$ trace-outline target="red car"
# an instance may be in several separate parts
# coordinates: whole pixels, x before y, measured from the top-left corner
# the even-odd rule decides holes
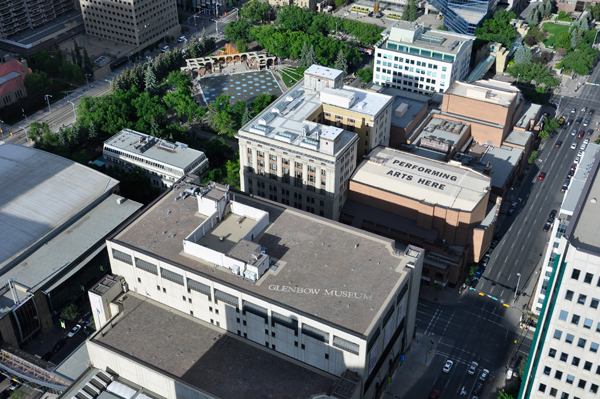
[[[584,131],[580,131],[577,136],[578,139],[584,138],[583,137],[585,133]]]
[[[439,391],[434,389],[435,390],[432,390],[429,396],[429,399],[438,399],[440,397],[440,393]]]
[[[544,180],[545,176],[546,176],[546,172],[541,172],[538,177],[539,180]]]
[[[571,171],[576,171],[577,167],[577,164],[574,163],[570,168]]]

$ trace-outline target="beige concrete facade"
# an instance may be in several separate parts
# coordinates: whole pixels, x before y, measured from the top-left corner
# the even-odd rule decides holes
[[[176,36],[180,34],[181,30],[178,20],[176,0],[81,0],[82,13],[87,34],[137,47],[144,47],[168,36]]]

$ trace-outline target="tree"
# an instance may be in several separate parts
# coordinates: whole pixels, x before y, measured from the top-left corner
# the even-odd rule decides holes
[[[232,42],[236,42],[241,39],[246,39],[248,34],[248,29],[251,27],[246,18],[242,17],[240,20],[233,22],[227,24],[224,31],[225,37],[227,41]]]
[[[572,47],[570,46],[571,42],[571,36],[568,31],[563,31],[558,34],[558,35],[556,39],[556,45],[558,48],[562,48],[568,50]]]
[[[597,2],[595,5],[591,6],[591,3],[586,3],[593,19],[598,20],[600,20],[600,2]]]
[[[155,137],[159,137],[160,135],[160,129],[158,123],[154,117],[152,116],[151,115],[150,122],[150,135]]]
[[[408,21],[412,21],[416,20],[417,16],[417,1],[415,0],[408,0],[408,2],[403,8],[403,10],[402,19]]]
[[[340,7],[346,3],[346,0],[335,0],[334,3],[335,6],[339,8]]]
[[[587,18],[582,18],[580,22],[580,26],[581,30],[586,31],[590,30],[589,29],[589,24]]]
[[[244,126],[251,120],[251,117],[249,108],[246,108],[242,117],[241,125]]]
[[[260,94],[260,95],[256,97],[253,101],[252,106],[252,116],[255,116],[262,111],[275,100],[276,97],[272,95],[266,94]]]
[[[543,5],[543,11],[544,17],[547,17],[551,15],[552,11],[552,1],[550,0],[544,0]]]
[[[235,188],[239,189],[240,179],[240,175],[239,173],[240,169],[240,165],[239,156],[237,156],[235,160],[228,160],[225,165],[226,171],[226,175],[224,179],[224,182]]]
[[[568,53],[564,58],[560,65],[566,69],[571,70],[580,75],[588,75],[598,54],[598,50],[582,43],[573,51]]]
[[[531,63],[532,61],[532,57],[531,52],[525,45],[521,45],[515,52],[514,60],[516,64],[527,63]]]
[[[93,121],[92,121],[89,126],[88,131],[88,136],[90,139],[94,139],[98,136],[98,132],[96,126]]]
[[[157,91],[158,89],[156,76],[151,65],[148,65],[145,72],[145,89],[149,94],[154,95]]]
[[[493,18],[486,19],[483,23],[481,27],[477,28],[475,33],[477,38],[483,40],[490,42],[497,42],[501,43],[508,48],[512,48],[512,44],[518,35],[515,28],[510,21],[516,18],[516,14],[512,12],[508,12],[502,8],[494,13]]]
[[[300,58],[298,64],[299,67],[304,69],[308,68],[307,63],[308,47],[307,42],[304,42],[303,45],[302,49],[300,53]]]
[[[319,61],[315,52],[314,48],[315,47],[311,44],[306,57],[306,64],[307,64],[306,68],[308,68],[313,65],[319,65]]]
[[[580,40],[577,30],[573,30],[572,34],[571,35],[570,44],[571,48],[575,49],[577,46]]]
[[[373,80],[373,67],[367,67],[362,69],[357,72],[357,75],[363,83],[367,83]]]
[[[244,53],[248,51],[248,44],[246,40],[244,39],[238,39],[236,42],[236,46],[239,53]]]
[[[517,78],[518,76],[520,82],[535,82],[537,92],[545,92],[550,87],[556,87],[559,83],[558,78],[554,77],[552,71],[544,65],[540,63],[523,63],[513,65],[507,68],[507,72],[513,77]]]
[[[515,399],[514,396],[511,395],[505,392],[501,391],[499,393],[498,399]]]
[[[83,53],[84,58],[83,63],[83,68],[85,73],[88,74],[92,74],[93,72],[93,67],[86,48],[84,46]]]
[[[73,64],[75,64],[79,66],[81,69],[82,65],[82,58],[80,48],[78,45],[76,40],[73,40],[74,46],[75,63],[74,61]]]
[[[340,51],[335,62],[334,67],[336,69],[343,71],[343,75],[346,76],[348,72],[348,67],[345,56],[344,55],[343,50],[340,50]]]
[[[52,80],[48,79],[47,74],[42,71],[37,72],[33,72],[26,75],[24,83],[27,91],[29,95],[40,93],[42,93],[48,90],[52,84]]]
[[[249,19],[252,23],[257,24],[261,23],[265,20],[268,13],[271,7],[268,2],[253,1],[245,4],[240,12],[241,16]]]
[[[79,314],[77,311],[77,306],[73,303],[72,303],[64,309],[61,313],[61,317],[65,320],[67,321],[71,321],[75,320],[78,316]]]
[[[540,13],[538,8],[534,8],[536,9],[532,10],[530,15],[531,17],[530,22],[531,20],[531,24],[536,25],[538,25],[540,21]]]

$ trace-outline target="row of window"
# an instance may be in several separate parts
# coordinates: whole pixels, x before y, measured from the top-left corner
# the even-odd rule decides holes
[[[583,282],[584,283],[588,284],[592,284],[592,283],[594,276],[592,273],[587,272],[585,275]],[[573,269],[572,273],[571,278],[578,281],[581,274],[581,271],[578,269]],[[600,276],[597,281],[597,286],[600,287]]]
[[[403,57],[393,56],[393,60],[399,63],[405,62],[406,64],[415,65],[423,67],[428,67],[426,68],[437,70],[439,66],[436,64],[428,63],[424,61],[417,61],[413,59],[407,59],[405,61]],[[386,54],[378,53],[378,57],[385,59],[391,60],[392,56]],[[383,66],[392,66],[392,63],[390,62],[383,61]],[[447,67],[442,65],[442,71],[447,71]],[[393,64],[394,68],[398,68],[398,64]],[[380,65],[380,60],[377,60],[377,64]]]
[[[580,379],[577,388],[585,389],[586,385],[587,385],[587,381]],[[557,397],[558,392],[556,388],[551,388],[548,394],[552,397]],[[597,393],[598,391],[598,385],[591,383],[590,392]],[[545,393],[547,388],[546,384],[540,383],[539,387],[539,391]],[[570,395],[566,392],[562,392],[560,398],[563,399],[569,399]],[[575,396],[574,399],[580,399]],[[569,383],[572,384],[574,380]]]
[[[584,305],[585,305],[587,298],[587,296],[583,294],[579,294],[577,301],[577,304]],[[600,302],[600,300],[595,298],[591,298],[590,304],[589,306],[594,309],[598,309],[598,306]],[[574,292],[570,290],[567,290],[565,295],[565,299],[569,301],[572,301],[574,294]]]
[[[594,322],[593,319],[587,318],[584,319],[583,327],[590,330]],[[561,309],[558,319],[566,322],[568,318],[569,312]],[[580,320],[581,322],[581,316],[576,314],[573,314],[571,318],[571,324],[577,325],[578,327]],[[596,332],[600,332],[600,323],[599,321],[596,328]]]

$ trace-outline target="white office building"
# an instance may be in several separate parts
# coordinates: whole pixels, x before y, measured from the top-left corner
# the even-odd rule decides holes
[[[425,29],[424,25],[416,22],[399,21],[391,28],[389,36],[375,51],[375,60],[373,82],[379,85],[401,89],[422,94],[437,92],[442,93],[455,81],[464,79],[469,74],[469,66],[473,44],[473,36],[437,30]]]
[[[203,152],[190,148],[185,144],[179,142],[173,143],[129,129],[125,129],[104,142],[103,155],[107,167],[112,166],[128,172],[135,167],[141,168],[150,179],[152,185],[161,188],[171,187],[173,183],[186,174],[201,176],[208,171],[209,161]]]
[[[550,397],[563,398],[588,398],[597,397],[600,385],[600,357],[598,353],[600,346],[600,314],[598,310],[600,303],[600,233],[598,229],[600,210],[600,180],[598,174],[600,159],[595,159],[577,202],[565,233],[560,239],[555,251],[552,273],[549,278],[543,303],[523,382],[520,398],[543,399]]]
[[[226,187],[211,183],[206,186],[193,185],[187,178],[171,187],[152,207],[107,241],[113,273],[124,278],[131,291],[230,334],[330,374],[340,376],[347,370],[358,373],[362,381],[360,397],[374,398],[398,365],[400,357],[412,342],[423,259],[423,249],[406,245],[294,209],[240,193],[230,193]],[[113,316],[105,299],[90,296],[95,317],[105,322]],[[100,365],[96,359],[94,365],[117,370],[116,360],[107,359]],[[175,399],[170,393],[161,391],[158,395]]]

